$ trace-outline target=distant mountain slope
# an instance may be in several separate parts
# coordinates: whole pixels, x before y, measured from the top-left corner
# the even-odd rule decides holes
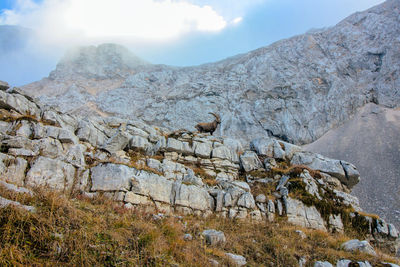
[[[398,226],[400,226],[400,109],[395,110],[391,109],[383,108],[373,104],[368,104],[352,119],[340,127],[330,131],[315,142],[304,147],[307,150],[323,154],[332,157],[338,157],[345,160],[349,160],[357,166],[360,172],[362,179],[358,185],[354,188],[352,193],[359,198],[362,208],[370,212],[378,213]]]
[[[363,12],[356,13],[331,28],[286,39],[254,51],[218,62],[199,66],[182,68],[159,65],[145,64],[117,45],[103,45],[96,47],[87,47],[66,56],[48,78],[24,87],[30,93],[41,97],[41,100],[59,107],[64,111],[85,114],[92,112],[138,118],[153,124],[174,128],[184,128],[193,130],[196,123],[212,119],[207,113],[211,111],[221,114],[222,123],[216,134],[230,136],[247,140],[263,135],[270,134],[294,143],[301,144],[312,142],[329,130],[350,119],[359,107],[371,102],[395,108],[400,104],[400,0],[391,0]],[[136,64],[127,64],[126,57],[135,59]]]

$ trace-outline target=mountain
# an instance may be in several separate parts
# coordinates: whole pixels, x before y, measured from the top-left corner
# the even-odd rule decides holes
[[[242,147],[238,140],[185,131],[169,131],[130,119],[93,117],[82,118],[59,112],[28,96],[17,88],[9,88],[7,83],[0,81],[0,227],[5,230],[0,231],[0,266],[40,266],[44,265],[99,266],[270,266],[278,267],[320,266],[398,266],[400,253],[400,235],[395,226],[376,215],[363,212],[356,197],[350,195],[350,190],[360,179],[360,174],[352,163],[304,151],[298,146],[272,138],[262,137]]]
[[[311,32],[280,41],[268,46],[218,62],[192,67],[175,67],[145,63],[120,46],[111,44],[81,48],[65,56],[48,78],[28,85],[22,88],[33,95],[39,96],[42,101],[58,107],[63,111],[78,114],[96,113],[105,116],[114,115],[142,120],[152,124],[172,128],[185,128],[193,131],[196,123],[211,119],[207,112],[220,113],[222,120],[221,126],[217,131],[217,135],[235,137],[247,141],[266,134],[297,144],[305,144],[316,140],[329,130],[340,125],[355,115],[357,109],[370,102],[392,108],[400,105],[400,17],[400,0],[390,0],[363,12],[355,13],[331,28]]]

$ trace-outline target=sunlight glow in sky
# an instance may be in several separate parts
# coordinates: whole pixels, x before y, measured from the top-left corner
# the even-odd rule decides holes
[[[73,34],[78,34],[85,37],[92,38],[123,37],[156,40],[162,40],[176,38],[189,32],[217,32],[225,28],[230,24],[238,24],[242,19],[241,17],[227,18],[219,14],[209,5],[199,5],[183,0],[179,1],[173,0],[44,0],[39,3],[32,0],[18,0],[12,8],[4,11],[0,16],[0,24],[6,24],[17,25],[39,29],[47,36],[55,36],[59,38]]]

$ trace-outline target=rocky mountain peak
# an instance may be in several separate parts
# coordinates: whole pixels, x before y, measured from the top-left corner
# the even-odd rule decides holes
[[[50,73],[49,78],[53,80],[57,80],[71,78],[78,76],[90,79],[92,78],[101,80],[106,79],[117,79],[122,77],[126,78],[133,73],[135,69],[146,66],[148,63],[136,56],[123,46],[115,44],[102,44],[97,46],[80,47],[69,50],[57,65],[56,69]]]
[[[220,113],[222,125],[216,130],[216,135],[233,137],[246,141],[268,134],[296,144],[309,143],[321,137],[324,133],[351,118],[359,108],[370,102],[397,108],[400,102],[400,75],[400,34],[399,1],[387,1],[380,5],[363,12],[356,13],[331,28],[286,39],[256,50],[218,62],[194,67],[181,68],[147,64],[119,46],[110,44],[80,49],[68,54],[51,74],[50,78],[29,85],[23,88],[31,94],[40,96],[42,101],[57,106],[63,111],[78,114],[87,114],[89,101],[102,114],[111,114],[127,118],[133,116],[149,123],[173,129],[183,128],[194,131],[195,124],[209,120],[207,112]]]

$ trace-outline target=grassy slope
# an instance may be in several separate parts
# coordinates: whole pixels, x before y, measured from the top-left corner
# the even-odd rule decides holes
[[[339,249],[341,243],[350,238],[344,235],[333,235],[318,231],[303,229],[307,236],[303,241],[295,231],[301,228],[288,225],[282,217],[274,223],[258,222],[246,222],[213,217],[205,219],[190,216],[178,217],[174,216],[159,220],[154,220],[152,214],[139,210],[133,211],[122,208],[115,203],[105,198],[89,199],[78,197],[72,199],[53,192],[37,191],[35,197],[12,194],[0,188],[1,195],[28,204],[37,205],[37,212],[33,214],[11,207],[0,210],[0,266],[28,265],[33,266],[162,266],[210,266],[209,259],[213,258],[226,265],[231,265],[224,255],[225,251],[245,256],[250,266],[297,266],[298,258],[306,255],[309,267],[317,260],[327,260],[334,262],[341,258],[357,260],[367,260],[376,265],[380,260],[394,261],[382,254],[377,260],[367,255],[344,252]],[[225,232],[227,243],[220,247],[207,247],[201,236],[202,230],[211,228]],[[194,236],[193,241],[184,241],[182,237],[186,232]]]

